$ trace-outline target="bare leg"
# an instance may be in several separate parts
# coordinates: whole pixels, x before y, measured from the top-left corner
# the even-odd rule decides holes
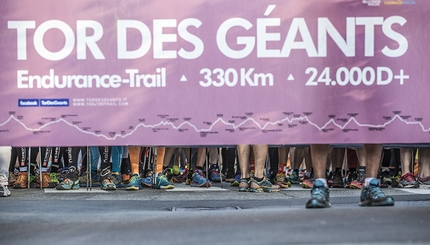
[[[430,148],[426,148],[424,149],[420,149],[418,150],[419,158],[419,175],[421,179],[430,176]]]
[[[237,151],[238,157],[241,173],[241,177],[242,179],[247,178],[249,178],[249,158],[251,146],[249,145],[238,145],[237,147]]]
[[[258,178],[264,178],[264,169],[267,155],[268,151],[268,145],[253,145],[254,158],[255,164],[255,177]]]
[[[315,178],[326,178],[327,155],[329,151],[329,145],[327,144],[320,144],[318,145],[311,145],[311,155],[313,166],[314,174]]]
[[[382,145],[378,144],[365,144],[364,147],[366,162],[366,177],[369,178],[377,178],[378,173],[380,166],[382,150]]]

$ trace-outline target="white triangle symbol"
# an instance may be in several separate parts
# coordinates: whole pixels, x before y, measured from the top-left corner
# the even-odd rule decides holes
[[[180,80],[182,82],[186,82],[187,80],[185,76],[183,74]]]
[[[293,78],[292,74],[290,74],[287,79],[287,80],[292,81],[294,80],[294,76]]]

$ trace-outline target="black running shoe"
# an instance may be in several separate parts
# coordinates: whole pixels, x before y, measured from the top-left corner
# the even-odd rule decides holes
[[[321,180],[315,180],[313,184],[313,186],[311,190],[311,198],[307,201],[306,206],[306,208],[327,208],[331,206],[329,202],[329,188],[326,186],[324,184]]]
[[[384,192],[381,190],[379,180],[375,178],[370,181],[370,182],[368,186],[363,186],[361,193],[359,206],[393,206],[394,204],[394,199],[390,196],[386,196]]]

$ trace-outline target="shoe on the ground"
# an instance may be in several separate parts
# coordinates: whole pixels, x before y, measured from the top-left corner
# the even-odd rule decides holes
[[[298,174],[299,173],[293,170],[288,177],[290,183],[293,184],[300,184],[300,180]]]
[[[116,186],[112,180],[112,174],[109,166],[105,168],[100,170],[99,177],[100,175],[100,188],[103,190],[116,190]]]
[[[55,185],[58,185],[60,183],[57,176],[58,174],[54,172],[50,172],[49,175],[49,176],[51,180],[51,182],[55,183]]]
[[[181,171],[179,166],[175,165],[174,165],[172,169],[172,173],[175,177],[176,176],[180,175]]]
[[[14,182],[15,182],[17,177],[17,173],[16,173],[12,171],[9,172],[8,181],[8,186],[13,186]]]
[[[375,178],[370,181],[369,185],[362,188],[359,205],[362,206],[393,206],[394,204],[394,199],[390,196],[386,196],[384,192],[381,190],[379,180]]]
[[[210,181],[205,179],[203,172],[199,169],[195,169],[191,179],[191,186],[194,187],[211,187],[212,185]]]
[[[71,167],[70,166],[65,174],[64,179],[58,186],[57,184],[56,189],[58,190],[75,190],[79,189],[80,185],[79,184],[79,170],[76,169],[76,167],[72,166]]]
[[[118,189],[119,188],[123,188],[124,186],[124,185],[122,181],[122,175],[118,172],[113,172],[111,173],[112,181]]]
[[[391,177],[389,173],[390,172],[385,170],[379,173],[380,185],[381,188],[388,188],[388,186],[392,185],[392,181]]]
[[[42,172],[42,188],[55,188],[57,184],[51,180],[50,175],[50,174],[46,172]],[[40,188],[41,185],[40,176],[39,174],[36,179],[36,187],[39,188]]]
[[[401,176],[400,180],[398,183],[398,187],[401,188],[419,188],[420,186],[418,182],[412,174],[413,173],[408,172],[408,173]]]
[[[152,176],[149,176],[145,178],[141,178],[141,185],[142,187],[146,187],[151,188],[153,184],[153,181]]]
[[[339,170],[334,172],[333,172],[331,176],[331,182],[327,181],[329,186],[329,187],[334,188],[344,188],[344,185],[341,171]]]
[[[28,185],[28,173],[26,172],[19,172],[16,180],[13,185],[13,188],[16,189],[27,189]]]
[[[302,183],[302,188],[307,189],[311,189],[313,186],[314,178],[314,174],[312,168],[311,169],[309,172],[308,171],[304,177],[304,179]]]
[[[239,192],[248,192],[249,190],[249,181],[246,179],[240,179],[239,182]],[[240,175],[239,176],[240,178]]]
[[[240,184],[241,177],[239,173],[238,175],[236,175],[234,179],[231,181],[230,186],[239,186]]]
[[[399,187],[399,183],[402,175],[401,176],[401,171],[397,171],[399,172],[395,175],[390,175],[391,180],[392,182],[391,186],[397,188]]]
[[[0,185],[0,197],[7,197],[11,195],[11,192],[9,190],[7,185]]]
[[[129,182],[126,187],[126,190],[139,190],[140,186],[140,178],[139,174],[132,174]]]
[[[302,188],[307,189],[311,189],[313,186],[313,184],[311,179],[304,179],[302,183]]]
[[[251,179],[249,182],[249,192],[278,192],[280,191],[280,187],[281,186],[272,184],[270,181],[265,178],[263,178],[263,180],[259,182],[254,179]]]
[[[419,177],[418,180],[418,182],[421,184],[419,185],[428,186],[430,187],[430,176],[426,176],[428,177],[422,177],[424,178]]]
[[[99,187],[100,185],[100,179],[98,174],[94,173],[92,173],[91,176],[91,186],[94,187]],[[86,187],[88,179],[87,172],[84,172],[79,178],[80,187]]]
[[[131,176],[130,174],[122,174],[122,180],[123,184],[128,184],[130,180]]]
[[[355,171],[350,171],[352,172],[347,172],[344,182],[344,187],[346,188],[350,188],[350,185],[352,181],[353,180],[357,178],[357,172]]]
[[[173,189],[174,187],[174,186],[168,179],[166,175],[162,174],[158,174],[157,178],[156,176],[155,187],[157,189]]]
[[[276,174],[276,182],[274,184],[278,185],[281,188],[286,188],[284,189],[291,187],[292,184],[291,183],[289,179],[288,177],[287,179],[285,172],[281,172]]]
[[[311,192],[311,198],[307,201],[306,206],[306,208],[327,208],[331,206],[330,202],[329,201],[329,193],[330,191],[328,187],[324,185],[324,183],[320,180],[315,180],[312,187]]]
[[[362,185],[363,186],[366,174],[365,170],[361,169],[360,168],[357,172],[357,176],[356,179],[353,179],[350,184],[349,187],[352,189],[362,189]]]

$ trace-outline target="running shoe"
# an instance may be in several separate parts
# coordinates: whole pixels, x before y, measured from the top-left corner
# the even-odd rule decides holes
[[[191,186],[194,187],[211,187],[212,185],[210,181],[205,179],[203,172],[199,169],[195,169],[191,179]]]
[[[402,175],[401,176],[401,171],[398,171],[397,175],[390,175],[391,180],[392,182],[391,186],[396,188],[399,187],[399,183]]]
[[[13,185],[13,188],[16,189],[26,189],[28,186],[28,176],[27,172],[19,172],[16,180]]]
[[[304,179],[302,183],[302,188],[307,189],[311,189],[313,186],[312,181],[309,179]]]
[[[329,184],[329,187],[334,188],[343,188],[344,186],[342,175],[340,170],[336,171],[335,171],[332,176],[331,187]]]
[[[176,176],[180,175],[181,171],[179,166],[175,165],[174,165],[172,169],[172,173],[175,177]]]
[[[401,177],[399,182],[398,185],[399,188],[419,188],[420,186],[418,182],[412,174],[413,173],[408,172],[408,173],[404,175]]]
[[[7,197],[11,195],[11,192],[9,190],[7,185],[0,185],[0,197]]]
[[[288,177],[291,184],[300,184],[300,181],[297,171],[294,171],[294,169]]]
[[[131,176],[130,174],[122,174],[122,180],[124,184],[128,184],[130,180]]]
[[[292,184],[291,183],[289,179],[288,177],[287,179],[285,172],[281,172],[276,174],[276,182],[271,184],[275,184],[279,186],[281,187],[279,188],[286,188],[284,189],[291,187]]]
[[[116,186],[112,180],[108,178],[106,178],[100,181],[100,188],[103,190],[116,190]]]
[[[119,188],[123,188],[124,186],[124,185],[122,181],[122,175],[118,172],[113,172],[111,173],[112,181],[118,189]]]
[[[145,178],[141,178],[141,185],[142,187],[146,187],[151,188],[153,184],[152,176],[149,176]]]
[[[424,186],[426,187],[430,187],[430,176],[426,176],[428,177],[422,177],[424,178],[419,177],[418,180],[418,182],[421,183],[419,184]]]
[[[51,172],[49,174],[51,181],[57,185],[61,182],[58,181],[57,173]]]
[[[357,176],[355,180],[354,178],[351,182],[349,187],[352,189],[362,189],[362,185],[363,186],[366,174],[365,170],[363,169],[359,169],[357,172]]]
[[[8,186],[13,186],[14,182],[16,181],[17,175],[18,174],[16,174],[12,171],[9,172],[8,181]]]
[[[312,168],[311,171],[306,173],[306,174],[302,183],[302,188],[307,189],[311,189],[313,187],[314,175]]]
[[[42,187],[45,188],[55,188],[57,184],[51,180],[50,175],[50,174],[46,172],[42,172]],[[41,185],[40,176],[39,174],[36,179],[36,187],[39,188],[40,188]]]
[[[139,190],[140,186],[140,178],[139,174],[132,174],[129,182],[126,187],[126,190]]]
[[[353,179],[354,181],[357,177],[357,172],[355,171],[351,171],[353,172],[348,172],[346,175],[344,182],[344,187],[346,188],[350,188],[350,185]]]
[[[385,171],[385,170],[381,172],[377,175],[379,175],[380,183],[380,187],[382,188],[386,188],[392,184],[392,180],[390,176],[389,171]]]
[[[173,189],[174,187],[174,186],[168,179],[166,175],[162,174],[158,174],[157,178],[156,176],[155,187],[157,189]]]
[[[112,180],[112,174],[110,168],[111,167],[107,167],[103,169],[102,169],[99,174],[100,178],[100,188],[103,190],[116,190],[116,186]]]
[[[74,190],[79,189],[79,170],[76,169],[76,167],[72,166],[70,167],[69,167],[64,177],[64,180],[58,185],[56,187],[57,190]]]
[[[375,178],[373,178],[370,182],[368,186],[362,188],[359,205],[362,206],[393,206],[394,204],[394,199],[390,196],[386,196],[384,192],[381,190],[379,180]]]
[[[91,174],[91,187],[98,187],[100,186],[99,175],[94,173],[95,174]],[[79,177],[80,187],[86,187],[87,185],[88,177],[86,172]]]
[[[280,190],[280,186],[272,184],[270,181],[265,178],[263,178],[263,180],[259,182],[254,179],[251,179],[249,183],[249,192],[279,192]]]
[[[234,179],[231,181],[230,186],[240,186],[240,182],[241,178],[240,179],[241,175],[239,174],[237,175],[236,175]]]
[[[239,192],[248,192],[249,190],[249,181],[245,179],[240,179],[239,184]]]
[[[327,208],[331,206],[330,202],[329,201],[329,193],[330,191],[328,187],[324,185],[323,181],[317,179],[317,180],[314,181],[313,186],[311,190],[311,198],[307,201],[306,206],[306,208]]]

